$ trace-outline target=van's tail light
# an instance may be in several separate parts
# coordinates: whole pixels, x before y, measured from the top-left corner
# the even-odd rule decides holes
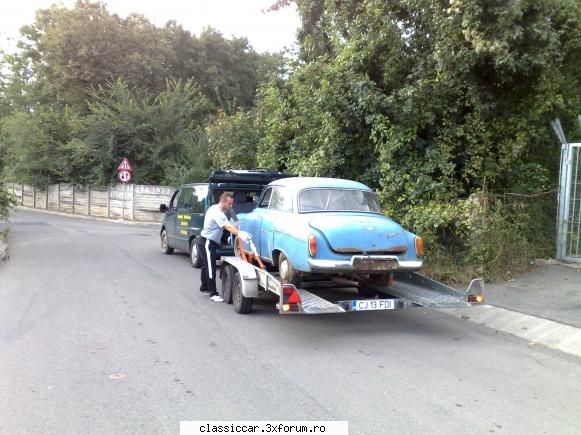
[[[423,241],[421,237],[417,236],[415,238],[415,248],[417,256],[419,257],[423,256],[424,252],[424,250]]]
[[[291,284],[283,284],[282,293],[282,308],[283,312],[297,312],[301,311],[301,298],[295,286]]]
[[[317,241],[315,235],[311,234],[310,234],[308,238],[308,245],[309,253],[311,257],[315,257],[317,249]]]

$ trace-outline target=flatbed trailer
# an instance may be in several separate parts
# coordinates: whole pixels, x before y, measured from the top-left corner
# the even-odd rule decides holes
[[[356,311],[389,310],[403,309],[420,306],[431,308],[457,308],[466,307],[483,302],[484,281],[480,278],[474,279],[465,291],[458,290],[424,276],[416,272],[393,272],[393,280],[387,285],[377,285],[345,279],[336,279],[332,281],[310,281],[298,288],[291,284],[283,284],[277,272],[268,272],[262,264],[256,265],[246,259],[237,257],[223,257],[220,272],[222,281],[221,294],[226,303],[232,303],[236,313],[245,314],[252,312],[253,300],[269,292],[279,297],[276,307],[280,314],[319,314],[344,313]],[[362,296],[373,294],[373,298]]]

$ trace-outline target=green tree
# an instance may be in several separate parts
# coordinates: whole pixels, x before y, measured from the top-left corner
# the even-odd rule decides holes
[[[251,169],[257,167],[256,156],[257,148],[261,135],[258,123],[256,121],[256,115],[251,111],[243,112],[241,111],[229,116],[222,112],[219,113],[217,118],[207,128],[207,133],[209,140],[210,150],[213,166],[217,168],[242,169]]]
[[[479,192],[533,191],[555,183],[560,150],[548,123],[557,115],[571,126],[580,105],[581,18],[578,3],[572,0],[456,0],[444,3],[432,0],[366,1],[296,0],[302,23],[300,31],[300,61],[289,63],[287,71],[261,90],[258,112],[264,133],[258,151],[258,163],[305,174],[340,176],[358,179],[378,188],[387,213],[446,248],[469,252],[466,257],[476,258],[472,246],[487,251],[476,260],[485,266],[501,246],[493,244],[492,228],[514,229],[515,240],[533,237],[515,217],[520,213],[495,201],[483,201],[484,215],[465,212],[465,199],[476,205]],[[528,221],[542,221],[551,228],[550,207],[535,211]],[[473,237],[478,222],[486,233]],[[520,216],[533,211],[523,205]],[[292,0],[280,0],[275,6],[283,6]],[[490,240],[490,246],[483,247],[479,240]],[[485,221],[497,223],[486,227]]]
[[[27,112],[18,111],[2,120],[2,126],[0,140],[4,147],[4,179],[21,182],[40,186],[61,181],[82,181],[84,172],[92,165],[92,157],[86,145],[75,137],[82,124],[82,120],[77,113],[67,108],[62,112],[51,110]]]
[[[98,157],[94,168],[96,180],[100,182],[110,182],[115,176],[117,162],[126,156],[133,163],[135,180],[139,183],[157,183],[164,182],[166,169],[170,163],[172,167],[181,162],[185,164],[191,161],[195,148],[204,142],[199,139],[208,114],[208,102],[193,82],[167,81],[165,90],[156,96],[144,91],[131,87],[124,82],[118,80],[91,91],[89,107],[91,113],[87,118],[83,137]]]

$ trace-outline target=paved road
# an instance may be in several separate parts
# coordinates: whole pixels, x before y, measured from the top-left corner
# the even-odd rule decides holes
[[[581,432],[581,365],[580,361],[441,313],[420,309],[402,311],[304,317],[282,317],[275,313],[271,302],[259,303],[253,315],[237,315],[229,305],[212,303],[198,291],[198,271],[191,269],[187,255],[164,256],[158,250],[157,227],[133,226],[80,220],[19,210],[13,218],[10,261],[0,265],[0,434],[53,434],[179,433],[179,420],[349,420],[350,434],[425,433],[470,434],[572,434]]]

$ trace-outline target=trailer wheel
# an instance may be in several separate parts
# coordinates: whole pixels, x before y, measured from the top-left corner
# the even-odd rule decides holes
[[[244,297],[242,293],[242,278],[238,272],[234,272],[232,280],[233,285],[232,288],[232,293],[233,305],[236,312],[242,314],[249,314],[252,310],[253,299]]]
[[[223,273],[221,279],[222,283],[221,290],[221,296],[227,304],[233,304],[232,296],[233,282],[234,269],[229,264],[224,265]]]

